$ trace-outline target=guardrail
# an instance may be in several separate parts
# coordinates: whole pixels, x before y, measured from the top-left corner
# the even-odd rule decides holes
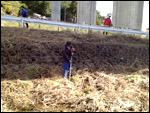
[[[145,35],[149,35],[149,32],[146,32],[134,30],[130,30],[120,29],[105,27],[92,26],[86,25],[76,24],[70,23],[60,22],[50,21],[46,20],[34,19],[19,17],[9,16],[5,16],[1,15],[1,21],[6,21],[17,22],[21,23],[22,28],[24,25],[24,23],[38,24],[43,25],[57,26],[60,27],[73,28],[78,29],[78,31],[79,33],[81,29],[97,30],[98,31],[114,32],[120,33],[131,34]]]

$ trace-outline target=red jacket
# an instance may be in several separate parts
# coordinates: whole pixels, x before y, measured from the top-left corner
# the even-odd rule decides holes
[[[110,25],[111,23],[111,19],[110,18],[106,18],[104,22],[104,25]]]

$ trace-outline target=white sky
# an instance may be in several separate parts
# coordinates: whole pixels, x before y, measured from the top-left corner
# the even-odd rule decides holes
[[[108,13],[111,13],[112,15],[113,11],[113,1],[97,1],[96,8],[96,10],[100,11],[101,16],[107,16]],[[146,28],[149,28],[149,1],[144,1],[143,17],[142,30],[142,31],[146,31]]]
[[[142,27],[142,31],[145,31],[147,27],[148,29],[149,27],[149,1],[144,1],[144,5],[143,14],[143,18]]]
[[[111,13],[112,15],[113,7],[113,1],[97,1],[96,8],[96,10],[100,11],[101,16],[107,16],[108,13]]]

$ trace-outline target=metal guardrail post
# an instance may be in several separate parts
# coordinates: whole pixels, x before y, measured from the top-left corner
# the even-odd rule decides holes
[[[88,30],[89,35],[91,33],[92,33],[91,27],[89,25]]]
[[[79,25],[78,33],[79,32],[80,33],[81,26]]]
[[[21,18],[21,27],[24,27],[24,18]]]
[[[121,35],[123,32],[123,30],[121,28],[119,32]]]

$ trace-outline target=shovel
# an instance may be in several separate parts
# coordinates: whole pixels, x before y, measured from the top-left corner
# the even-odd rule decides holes
[[[69,76],[69,80],[70,82],[71,75],[72,63],[72,58],[71,56],[70,68]]]

